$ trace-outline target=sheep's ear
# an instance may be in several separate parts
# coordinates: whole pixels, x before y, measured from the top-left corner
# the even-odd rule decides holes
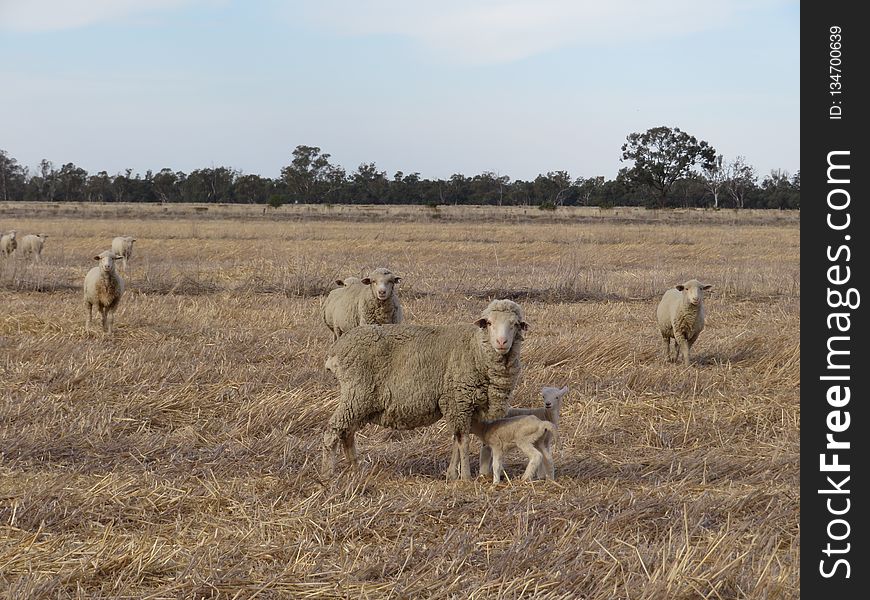
[[[93,258],[98,261],[102,258],[101,257],[100,255],[95,255]]]
[[[520,321],[519,324],[520,329],[523,331],[527,331],[529,326],[527,322],[523,321]]]
[[[345,284],[343,280],[341,279],[336,279],[335,282],[338,286],[345,286]]]
[[[562,395],[563,395],[569,391],[569,387],[566,385],[559,390],[561,396]]]
[[[709,290],[712,288],[712,284],[703,284],[702,287],[703,290]]]
[[[684,291],[685,290],[685,286],[683,284],[679,284],[673,287],[676,287],[674,288],[680,291]]]
[[[483,329],[487,327],[488,323],[488,322],[486,318],[480,318],[474,322],[479,328]]]
[[[119,260],[123,259],[123,256],[119,254],[116,254],[114,257],[115,260]]]
[[[368,277],[366,277],[361,280],[362,285],[363,284],[366,285],[370,285],[372,280]]]
[[[394,283],[398,283],[401,282],[402,278],[402,277],[397,276],[395,277],[394,278]]]

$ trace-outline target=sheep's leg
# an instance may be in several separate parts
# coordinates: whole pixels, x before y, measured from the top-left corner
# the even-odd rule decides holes
[[[458,446],[454,439],[451,449],[451,459],[448,467],[446,476],[448,481],[452,481],[458,479],[459,474],[458,471],[460,455]]]
[[[480,475],[487,476],[492,475],[492,449],[487,445],[482,443],[479,454],[479,469]]]
[[[523,441],[516,444],[529,458],[529,462],[525,471],[522,477],[522,481],[528,481],[532,479],[540,466],[543,458],[542,453],[535,448],[534,444],[528,441]]]
[[[358,469],[358,463],[355,444],[355,431],[352,430],[341,437],[342,447],[345,457],[350,465],[355,469]]]
[[[681,353],[685,366],[689,366],[689,349],[690,345],[687,339],[683,336],[679,336],[676,340],[679,350],[676,358],[677,362]]]
[[[497,447],[492,447],[492,470],[493,484],[499,484],[501,480],[501,476],[504,471],[503,469],[502,456],[502,448],[495,446]]]
[[[470,433],[454,433],[454,452],[452,458],[456,459],[456,453],[458,450],[458,465],[456,465],[454,460],[451,461],[451,467],[448,468],[448,477],[449,479],[452,471],[454,478],[457,476],[456,469],[458,467],[458,478],[462,480],[471,481],[469,449],[470,441]]]
[[[328,429],[323,435],[322,458],[322,470],[325,475],[329,477],[333,474],[335,465],[335,452],[341,436],[331,429]]]
[[[664,346],[664,358],[666,362],[671,362],[670,343],[670,336],[662,334]]]
[[[100,306],[99,310],[101,317],[102,328],[105,333],[107,330],[107,318],[108,310]]]
[[[91,327],[93,305],[89,302],[85,301],[86,316],[85,327],[86,331],[89,331]]]
[[[108,328],[108,332],[110,335],[113,331],[114,315],[114,309],[109,309],[106,313],[106,321]]]

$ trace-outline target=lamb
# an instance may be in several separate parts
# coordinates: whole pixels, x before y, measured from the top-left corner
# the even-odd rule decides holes
[[[492,468],[493,484],[498,484],[504,472],[502,458],[505,451],[515,446],[521,449],[530,459],[521,480],[528,481],[543,470],[546,478],[552,478],[552,456],[550,447],[542,442],[546,436],[552,437],[555,431],[555,424],[532,415],[517,415],[491,421],[472,421],[471,431],[492,451]]]
[[[84,281],[84,302],[86,310],[86,330],[90,330],[93,308],[96,307],[102,317],[102,327],[105,332],[111,334],[113,330],[114,313],[124,292],[124,282],[115,269],[115,261],[121,259],[121,256],[112,251],[108,250],[93,257],[99,261],[99,265],[89,270]]]
[[[132,258],[133,252],[133,244],[136,240],[136,238],[129,236],[119,236],[112,239],[112,251],[121,256],[124,270],[126,271],[127,267],[127,261]]]
[[[535,476],[555,479],[555,474],[553,456],[553,447],[559,426],[562,399],[569,390],[568,385],[561,388],[544,386],[541,391],[544,406],[537,408],[509,407],[506,413],[507,417],[514,417],[524,415],[532,415],[541,420],[549,422],[553,425],[553,429],[535,443],[536,448],[542,453],[549,458],[549,462],[539,466]],[[479,469],[481,475],[491,475],[493,466],[492,457],[492,449],[481,437],[481,447],[479,455]]]
[[[16,230],[12,230],[0,234],[0,253],[2,253],[4,257],[7,257],[15,251],[17,247]]]
[[[403,320],[403,312],[396,293],[395,286],[402,279],[385,268],[376,268],[369,276],[359,280],[353,277],[343,281],[344,286],[331,291],[323,305],[322,316],[324,322],[333,334],[333,341],[356,326],[364,324],[400,324]]]
[[[38,234],[28,234],[22,238],[20,246],[20,252],[25,255],[32,255],[35,261],[39,262],[41,259],[41,254],[46,238],[47,240],[48,235],[42,233]]]
[[[336,452],[340,444],[349,463],[356,468],[355,432],[370,422],[394,429],[410,429],[431,425],[444,417],[453,438],[453,453],[447,473],[448,480],[459,478],[471,480],[468,447],[473,420],[493,420],[502,416],[516,387],[521,370],[520,351],[527,326],[521,307],[511,300],[493,300],[473,324],[426,326],[402,324],[390,325],[362,325],[341,336],[331,347],[325,366],[336,375],[341,388],[339,403],[328,423],[323,436],[323,466],[326,473],[332,472]]]
[[[657,312],[657,320],[664,344],[664,355],[666,361],[671,362],[670,343],[672,337],[675,342],[674,363],[682,354],[685,366],[689,366],[689,352],[704,327],[705,313],[703,302],[703,291],[711,289],[712,285],[702,283],[694,278],[666,291],[658,305]]]

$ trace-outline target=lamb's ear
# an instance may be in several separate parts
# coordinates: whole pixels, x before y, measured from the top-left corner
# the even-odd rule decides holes
[[[485,318],[480,318],[474,322],[478,327],[482,329],[486,328],[488,324],[488,320]]]
[[[569,387],[566,385],[559,390],[560,395],[563,395],[569,391]]]
[[[685,290],[685,286],[683,284],[679,284],[675,286],[674,286],[676,290],[682,291]]]
[[[703,284],[702,287],[703,290],[709,290],[712,288],[712,284]]]
[[[370,285],[372,280],[371,279],[370,277],[366,277],[361,280],[362,285],[363,284],[366,285]]]

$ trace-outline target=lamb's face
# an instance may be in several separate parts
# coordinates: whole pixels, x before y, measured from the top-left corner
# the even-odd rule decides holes
[[[482,329],[487,330],[489,343],[496,352],[502,355],[508,354],[513,346],[515,339],[521,338],[521,332],[526,330],[528,326],[526,322],[522,320],[515,311],[494,311],[486,310],[480,319],[475,322]]]
[[[362,283],[371,287],[373,295],[379,300],[385,300],[392,295],[394,286],[401,281],[401,277],[397,276],[389,271],[385,270],[377,270],[368,277],[361,280]]]
[[[686,282],[686,283],[675,286],[677,290],[681,291],[690,304],[697,306],[703,301],[703,291],[711,289],[712,285],[710,284],[704,284],[697,280],[693,279]]]
[[[562,388],[546,387],[542,388],[541,392],[544,402],[544,407],[549,410],[554,408],[558,411],[559,410],[562,398],[568,391],[568,387],[566,386]]]

